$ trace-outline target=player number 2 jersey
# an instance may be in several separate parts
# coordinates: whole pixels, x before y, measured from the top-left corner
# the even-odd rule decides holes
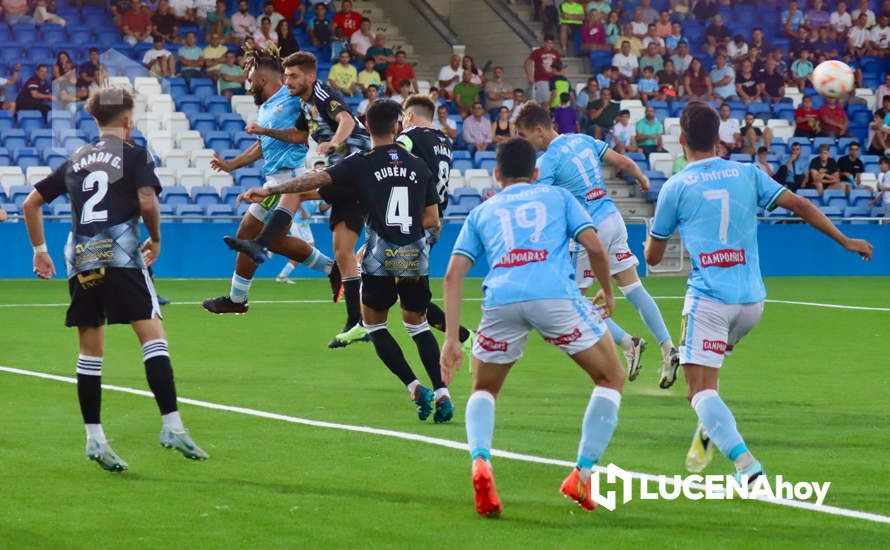
[[[618,212],[604,182],[602,171],[602,159],[608,149],[605,143],[584,134],[562,134],[552,141],[545,152],[536,160],[540,173],[537,183],[561,187],[569,191],[585,208],[596,226],[610,214]]]
[[[438,130],[431,128],[414,127],[400,134],[396,139],[406,150],[419,157],[426,163],[436,180],[436,188],[439,199],[439,211],[441,216],[448,204],[448,187],[452,162],[452,142],[445,134]]]
[[[367,240],[362,266],[363,273],[382,276],[426,276],[429,269],[429,248],[423,223],[423,215],[426,207],[438,204],[435,181],[424,161],[394,143],[377,147],[367,152],[353,154],[326,170],[333,183],[318,190],[323,199],[330,203],[340,200],[357,200],[367,214],[366,224]]]
[[[520,183],[511,185],[472,211],[461,230],[452,253],[465,256],[474,262],[484,254],[491,268],[483,283],[484,307],[494,307],[522,301],[549,299],[576,299],[581,297],[575,282],[575,271],[569,260],[569,243],[585,230],[594,228],[590,217],[568,191],[561,188]]]
[[[773,210],[777,200],[786,189],[752,165],[729,161],[715,157],[688,164],[685,169],[671,177],[663,187],[658,199],[651,235],[658,239],[668,239],[677,227],[691,260],[692,270],[688,280],[689,295],[705,297],[727,304],[741,304],[758,302],[765,299],[766,293],[760,270],[757,237],[757,207]]]
[[[137,190],[141,187],[150,187],[160,194],[161,186],[154,172],[154,163],[145,149],[116,138],[103,138],[83,146],[49,176],[36,184],[35,188],[47,203],[64,193],[69,194],[72,210],[72,227],[65,249],[67,273],[69,278],[84,271],[102,268],[145,268],[140,248],[141,241],[139,231],[140,211]]]

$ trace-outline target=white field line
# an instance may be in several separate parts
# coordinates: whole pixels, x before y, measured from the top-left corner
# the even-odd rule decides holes
[[[798,301],[767,299],[765,303],[771,303],[833,309],[868,311],[890,312],[890,307],[877,307]],[[329,300],[251,300],[249,304],[277,305],[292,304],[322,304],[333,303]],[[68,307],[68,303],[13,303],[9,304],[0,304],[0,308],[15,308]],[[185,305],[189,306],[200,305],[200,301],[173,301],[168,306],[178,306]],[[652,296],[656,300],[683,300],[686,296]],[[462,298],[466,302],[481,302],[482,298]],[[616,300],[627,300],[622,296],[615,296]]]
[[[468,451],[467,444],[456,441],[407,432],[369,427],[314,420],[254,409],[180,397],[177,401],[188,405],[312,427],[362,433],[424,443],[457,450]],[[783,498],[756,498],[762,502],[832,515],[840,516],[886,524],[890,524],[890,516],[833,506]],[[574,467],[574,462],[502,450],[492,449],[491,456],[531,463],[558,466],[568,468]],[[0,366],[0,372],[22,375],[74,384],[78,381],[74,378],[16,368]],[[134,388],[103,384],[102,389],[146,397],[154,397],[151,392]],[[635,478],[642,479],[657,480],[657,475],[639,472],[627,472]],[[690,484],[697,489],[706,489],[702,484]],[[674,486],[673,479],[669,477],[667,483]],[[598,471],[606,472],[604,467],[597,466]]]

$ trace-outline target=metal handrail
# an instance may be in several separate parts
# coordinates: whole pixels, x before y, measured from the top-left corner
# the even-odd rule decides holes
[[[433,8],[429,2],[425,0],[408,0],[408,2],[415,10],[444,41],[453,47],[461,43],[458,35],[451,27],[447,20],[439,14],[439,12]]]
[[[507,3],[502,0],[483,0],[525,44],[530,48],[534,48],[539,45],[539,41],[535,31],[528,26],[513,10]]]

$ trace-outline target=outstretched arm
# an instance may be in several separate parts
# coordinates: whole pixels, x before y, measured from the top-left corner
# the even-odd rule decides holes
[[[245,132],[254,135],[264,135],[280,141],[297,144],[304,144],[308,143],[309,132],[300,130],[295,127],[284,129],[265,128],[255,123],[252,123],[246,127]]]
[[[464,255],[454,254],[451,258],[443,284],[446,322],[446,337],[442,350],[440,364],[442,377],[446,384],[450,383],[454,372],[460,369],[463,355],[459,339],[461,301],[462,297],[462,282],[474,263]]]
[[[633,160],[610,149],[605,152],[603,159],[608,163],[617,168],[622,172],[629,174],[635,178],[641,189],[645,194],[649,189],[649,182],[648,177],[644,174],[640,168]]]
[[[278,184],[263,188],[252,188],[239,195],[237,202],[245,201],[253,203],[257,203],[271,195],[302,193],[316,190],[320,187],[332,184],[331,176],[325,171],[308,173],[291,180]]]
[[[873,246],[867,241],[860,239],[852,239],[843,234],[822,211],[817,208],[808,200],[793,193],[785,192],[780,195],[776,204],[793,212],[807,223],[831,238],[847,250],[858,254],[866,261],[871,259]]]

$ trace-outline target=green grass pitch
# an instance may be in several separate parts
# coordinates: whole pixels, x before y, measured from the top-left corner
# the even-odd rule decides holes
[[[184,420],[212,460],[196,464],[158,446],[159,417],[152,398],[107,391],[103,395],[103,424],[116,451],[130,463],[131,470],[119,476],[104,472],[83,457],[84,438],[73,384],[0,372],[0,399],[3,428],[0,432],[0,548],[258,548],[383,547],[478,548],[484,544],[528,548],[602,547],[609,548],[889,547],[890,525],[749,501],[633,501],[615,510],[584,513],[557,492],[566,468],[495,458],[493,462],[504,509],[502,520],[482,520],[473,511],[468,456],[462,451],[381,436],[306,426],[186,405],[182,407]],[[761,323],[726,362],[721,377],[721,394],[733,410],[750,447],[769,472],[797,481],[832,481],[826,504],[890,516],[887,452],[890,444],[890,383],[887,376],[890,311],[869,311],[768,303]],[[158,290],[178,303],[165,307],[165,321],[180,396],[312,419],[396,430],[464,442],[463,411],[469,387],[469,374],[460,372],[452,386],[458,416],[449,426],[418,422],[406,392],[365,344],[329,351],[325,345],[342,322],[343,306],[326,303],[258,303],[262,301],[325,300],[326,281],[301,281],[290,287],[259,279],[253,286],[251,312],[245,317],[216,317],[189,303],[227,292],[228,281],[160,281]],[[497,406],[495,448],[573,461],[590,384],[579,368],[534,336],[526,354],[509,377]],[[669,392],[657,389],[657,346],[650,345],[639,380],[627,384],[618,427],[603,461],[641,472],[679,474],[695,422],[681,379]],[[62,303],[68,299],[64,281],[0,281],[0,365],[73,377],[77,334],[63,327],[64,307],[27,307],[10,305]],[[880,307],[890,307],[890,281],[885,278],[776,278],[766,281],[772,299]],[[103,383],[147,390],[138,344],[128,326],[108,329]],[[652,296],[681,296],[685,288],[682,278],[647,279]],[[628,302],[618,301],[615,319],[627,328],[652,340]],[[390,326],[419,375],[423,374],[414,347],[394,314]],[[658,299],[673,335],[678,338],[681,299]],[[472,326],[479,318],[479,302],[467,301],[463,321]],[[732,464],[718,455],[706,473],[728,473]],[[479,297],[479,281],[467,282],[466,296]]]

